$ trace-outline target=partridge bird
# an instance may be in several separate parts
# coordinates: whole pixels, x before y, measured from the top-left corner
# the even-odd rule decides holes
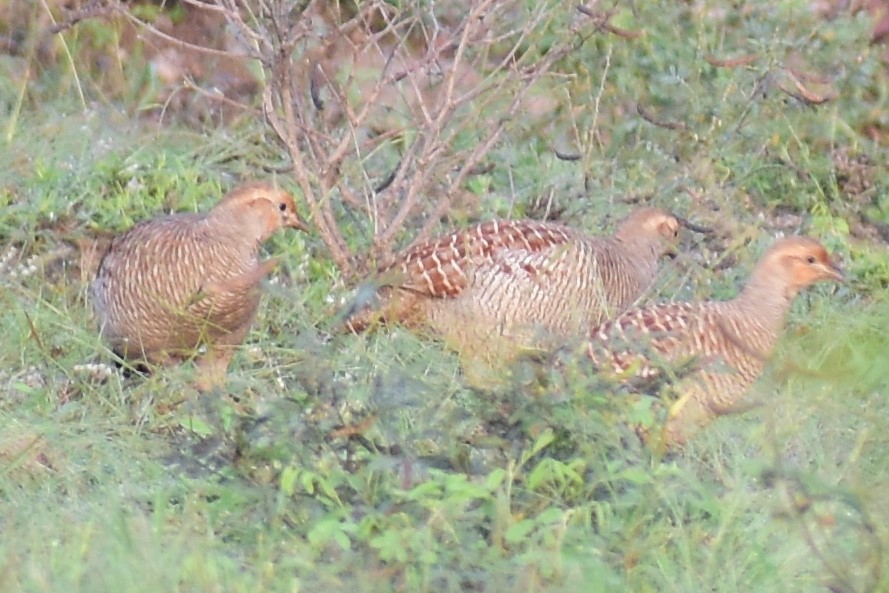
[[[794,237],[777,240],[760,260],[740,294],[732,300],[720,302],[666,303],[630,310],[592,329],[584,349],[595,365],[606,372],[613,371],[621,376],[651,377],[658,374],[663,367],[656,364],[690,365],[692,370],[678,385],[679,398],[670,408],[663,435],[665,446],[680,446],[695,431],[721,415],[744,411],[738,400],[762,373],[782,332],[788,312],[799,291],[819,281],[844,279],[841,270],[833,264],[825,248],[818,242],[810,238]]]
[[[622,221],[612,237],[591,237],[567,226],[529,220],[491,221],[426,242],[402,254],[394,263],[379,272],[379,309],[361,311],[346,322],[353,331],[364,331],[376,321],[396,321],[408,326],[429,328],[469,359],[482,359],[496,367],[512,358],[522,348],[546,347],[554,337],[583,335],[584,330],[626,309],[653,284],[661,257],[674,248],[681,221],[664,210],[641,207]]]
[[[223,382],[234,348],[242,342],[255,317],[260,299],[259,283],[276,264],[274,259],[260,260],[259,248],[273,233],[283,228],[307,229],[297,214],[292,196],[268,184],[254,183],[238,188],[228,194],[206,214],[179,213],[142,222],[112,240],[91,285],[92,300],[102,336],[118,356],[130,361],[161,365],[176,363],[195,354],[199,347],[206,346],[206,353],[197,360],[197,388],[206,390]]]

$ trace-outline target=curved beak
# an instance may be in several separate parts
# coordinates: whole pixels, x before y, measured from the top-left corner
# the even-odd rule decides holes
[[[832,262],[828,264],[822,264],[822,270],[826,279],[831,279],[843,283],[846,281],[846,277],[842,268],[838,265]]]
[[[299,230],[305,232],[309,231],[308,227],[300,218],[297,214],[292,212],[285,216],[284,225],[285,227]]]
[[[681,217],[674,214],[674,216],[681,226],[691,231],[700,233],[705,234],[709,234],[713,232],[713,229],[695,224],[691,222],[686,219]]]

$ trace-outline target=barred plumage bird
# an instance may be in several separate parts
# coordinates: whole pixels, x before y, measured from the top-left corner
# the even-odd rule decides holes
[[[782,333],[788,312],[799,291],[817,282],[828,280],[842,280],[843,274],[820,243],[810,238],[794,237],[777,240],[763,255],[740,294],[732,300],[722,301],[664,303],[630,310],[592,329],[584,351],[602,371],[622,376],[649,377],[659,374],[665,363],[672,365],[690,365],[693,370],[676,385],[679,398],[670,408],[662,440],[667,446],[680,445],[698,429],[719,416],[745,410],[738,402],[751,385],[762,373]]]
[[[661,257],[675,247],[681,220],[662,209],[641,207],[622,221],[611,237],[592,237],[564,225],[529,220],[491,221],[426,242],[402,254],[379,273],[378,308],[360,310],[346,322],[352,331],[363,331],[377,322],[398,322],[409,327],[430,329],[467,357],[485,359],[497,367],[521,348],[549,347],[554,337],[581,336],[586,328],[619,313],[639,299],[654,282]]]
[[[112,240],[91,286],[93,306],[98,318],[101,335],[117,355],[126,360],[161,365],[176,363],[194,355],[202,345],[208,351],[197,360],[197,386],[204,391],[223,382],[234,348],[242,342],[255,317],[261,297],[259,282],[274,268],[276,260],[260,260],[259,247],[274,233],[283,228],[306,230],[296,211],[293,199],[287,192],[264,183],[251,183],[233,190],[206,214],[178,213],[142,222]]]

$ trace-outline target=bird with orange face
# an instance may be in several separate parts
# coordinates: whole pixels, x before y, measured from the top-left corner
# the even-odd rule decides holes
[[[655,282],[663,255],[675,252],[681,226],[705,231],[660,208],[645,207],[635,210],[622,220],[611,236],[593,236],[561,224],[530,220],[494,220],[456,231],[408,249],[377,273],[376,306],[360,309],[347,318],[347,327],[356,333],[390,321],[434,334],[462,355],[469,382],[480,386],[497,382],[514,358],[527,349],[549,348],[569,338],[581,338],[584,329],[620,313],[644,295]]]
[[[682,444],[698,429],[710,423],[714,418],[747,409],[738,402],[763,371],[783,331],[791,305],[800,291],[818,282],[830,280],[843,281],[843,273],[832,261],[826,249],[816,240],[803,237],[791,237],[777,240],[761,258],[740,294],[730,301],[681,302],[657,304],[649,307],[632,309],[592,329],[583,351],[602,372],[615,374],[624,380],[634,377],[651,377],[660,374],[665,365],[691,365],[692,371],[675,386],[679,396],[669,411],[662,442],[668,447]]]
[[[177,363],[197,355],[197,387],[204,391],[223,383],[235,348],[243,341],[255,318],[261,296],[260,283],[276,265],[276,259],[261,260],[259,252],[261,245],[274,233],[285,228],[307,230],[297,213],[293,199],[286,191],[265,183],[250,183],[231,191],[206,214],[178,213],[141,222],[111,241],[91,286],[92,304],[98,319],[101,336],[118,356],[135,364],[165,365]]]

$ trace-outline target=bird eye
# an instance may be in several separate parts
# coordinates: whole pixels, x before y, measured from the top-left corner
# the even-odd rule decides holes
[[[282,203],[279,204],[279,209],[282,213],[283,212],[287,211],[287,204],[282,202]]]
[[[812,264],[813,264],[816,262],[816,258],[812,255],[808,255],[806,259],[807,263]]]

